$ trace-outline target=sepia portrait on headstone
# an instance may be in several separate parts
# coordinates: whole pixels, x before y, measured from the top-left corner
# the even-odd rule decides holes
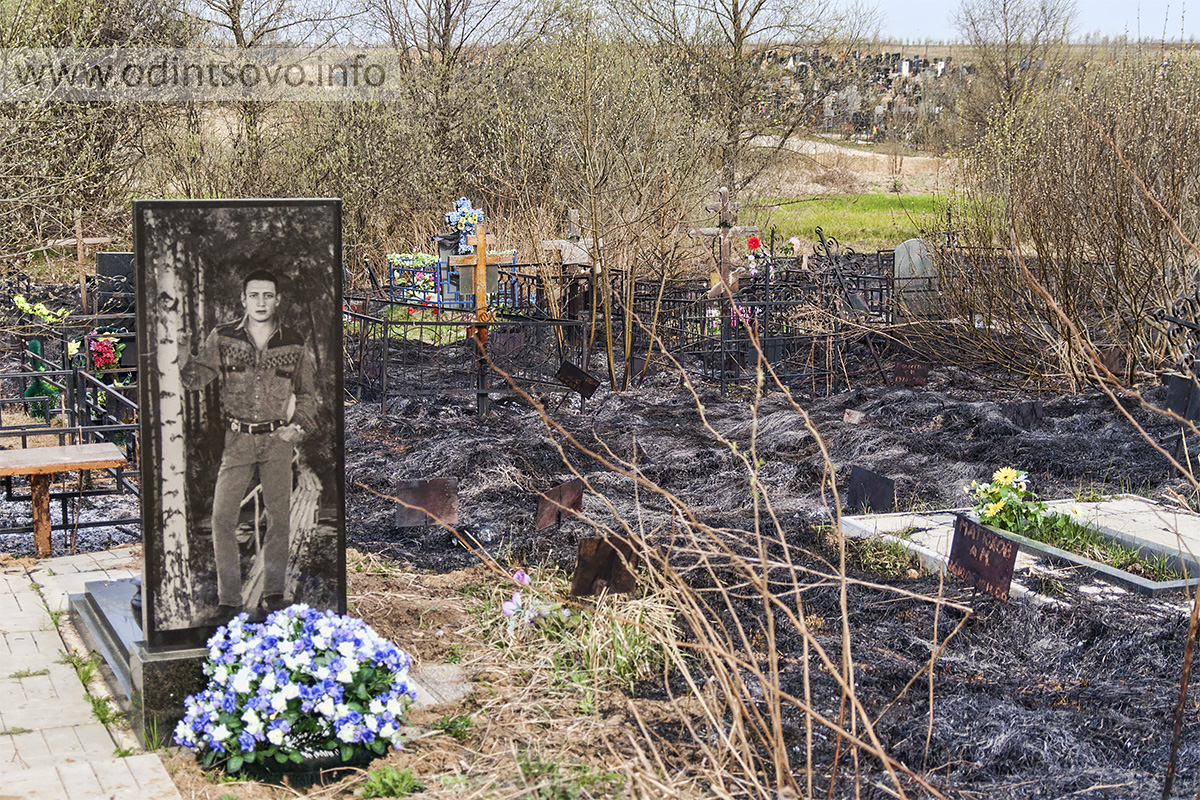
[[[134,203],[140,365],[143,527],[145,532],[143,630],[150,646],[201,646],[213,629],[243,612],[253,621],[295,602],[345,612],[341,304],[341,205],[339,200],[136,201]]]

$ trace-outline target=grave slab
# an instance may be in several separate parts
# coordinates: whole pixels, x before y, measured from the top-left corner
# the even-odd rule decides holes
[[[1187,584],[1194,586],[1198,584],[1200,545],[1200,515],[1181,509],[1168,507],[1136,495],[1117,495],[1094,502],[1059,500],[1045,503],[1049,510],[1072,515],[1079,521],[1097,528],[1125,546],[1144,550],[1148,556],[1164,555],[1179,569],[1184,568],[1191,577]],[[943,573],[951,548],[955,515],[971,509],[952,509],[932,512],[902,512],[841,517],[844,535],[855,537],[884,537],[902,544],[917,553],[926,569]],[[1185,581],[1148,581],[1022,537],[1007,534],[1022,547],[1015,566],[1016,572],[1029,571],[1045,560],[1069,560],[1109,581],[1116,581],[1126,588],[1152,596],[1183,589]],[[1014,584],[1013,597],[1019,597],[1023,590]]]

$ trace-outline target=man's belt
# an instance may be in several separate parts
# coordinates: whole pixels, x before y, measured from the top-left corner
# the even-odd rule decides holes
[[[287,425],[286,421],[278,420],[263,422],[244,422],[233,418],[229,418],[228,423],[231,430],[235,432],[239,432],[249,434],[260,434],[271,433]]]

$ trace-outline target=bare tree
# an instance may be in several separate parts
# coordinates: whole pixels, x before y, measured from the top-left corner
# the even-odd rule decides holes
[[[772,90],[761,54],[784,46],[828,47],[852,44],[876,25],[876,11],[857,2],[844,9],[836,5],[836,0],[747,0],[636,0],[611,8],[615,19],[626,21],[628,33],[652,44],[656,57],[681,66],[681,85],[691,98],[698,115],[711,121],[721,129],[720,171],[722,184],[734,188],[744,186],[770,162],[750,163],[752,141],[765,134],[776,135],[779,146],[808,119],[802,110],[813,103],[811,95],[800,87],[790,96],[786,113],[760,114],[760,106]]]
[[[1067,43],[1077,24],[1077,0],[961,0],[953,21],[956,28],[973,49],[972,62],[976,76],[970,95],[964,100],[962,113],[969,123],[980,127],[997,106],[1011,108],[1032,88],[1046,79],[1059,74],[1064,64]]]

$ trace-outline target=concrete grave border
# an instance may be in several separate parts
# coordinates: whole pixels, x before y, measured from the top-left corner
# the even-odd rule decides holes
[[[1100,523],[1088,521],[1090,525],[1111,541],[1136,550],[1143,557],[1165,557],[1174,568],[1192,577],[1185,580],[1155,581],[1139,577],[1110,566],[1016,534],[991,528],[996,533],[1018,544],[1021,553],[1086,570],[1105,580],[1149,597],[1153,597],[1200,585],[1200,564],[1195,555],[1128,533],[1114,530]],[[845,535],[857,538],[878,538],[901,545],[918,555],[923,567],[931,572],[945,572],[949,549],[943,554],[931,543],[896,535],[897,531],[914,526],[924,532],[941,530],[952,531],[954,516],[960,513],[968,514],[972,509],[959,508],[926,512],[910,512],[842,517],[842,529]],[[1134,501],[1147,505],[1147,511],[1158,510],[1195,519],[1200,527],[1200,516],[1181,509],[1168,509],[1137,495],[1120,494],[1096,502],[1052,501],[1046,504],[1052,510],[1065,512],[1073,505],[1083,508],[1096,508],[1115,501]],[[1037,595],[1014,583],[1012,597]],[[1191,541],[1192,554],[1200,554],[1200,540]],[[905,524],[896,526],[901,519]]]

